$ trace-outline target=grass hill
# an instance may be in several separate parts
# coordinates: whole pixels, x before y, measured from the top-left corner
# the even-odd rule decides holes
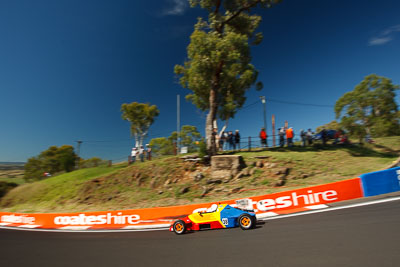
[[[247,175],[242,177],[223,180],[210,179],[210,167],[190,162],[186,162],[178,157],[166,157],[144,162],[137,162],[129,167],[125,162],[111,167],[100,167],[80,170],[53,177],[37,182],[20,185],[9,192],[0,200],[0,210],[17,212],[57,212],[92,211],[142,208],[150,207],[189,204],[253,196],[332,182],[356,177],[363,173],[379,170],[386,167],[399,157],[400,149],[400,137],[377,138],[376,143],[372,144],[345,146],[315,146],[311,147],[277,148],[264,151],[243,151],[235,153],[242,155],[247,165]],[[280,182],[284,176],[285,183]]]

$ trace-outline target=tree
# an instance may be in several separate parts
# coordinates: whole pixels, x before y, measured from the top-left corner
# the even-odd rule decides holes
[[[72,146],[66,145],[60,146],[62,147],[52,146],[46,150],[41,152],[37,157],[30,157],[24,167],[25,171],[24,175],[24,179],[28,181],[40,180],[45,178],[44,173],[47,172],[53,174],[65,171],[65,172],[69,172],[74,170],[75,165],[77,157]]]
[[[179,133],[179,137],[181,141],[181,145],[188,147],[188,152],[193,152],[198,151],[199,145],[202,138],[200,133],[198,132],[197,127],[189,125],[184,125]],[[155,138],[150,141],[150,145],[155,153],[158,153],[164,155],[172,155],[174,152],[174,142],[176,145],[176,141],[178,137],[178,133],[174,130],[168,138],[163,137],[159,138]]]
[[[189,125],[183,125],[181,129],[180,135],[181,145],[184,146],[188,147],[188,152],[194,152],[198,150],[199,143],[201,140],[201,134],[198,132],[197,127]]]
[[[341,120],[340,124],[344,129],[348,130],[351,135],[359,138],[360,142],[367,134],[373,136],[387,136],[400,134],[400,122],[398,114],[398,107],[395,101],[396,91],[400,88],[398,85],[394,85],[390,79],[374,74],[372,74],[365,77],[363,81],[355,87],[353,91],[345,93],[335,104],[335,108],[336,118]]]
[[[156,153],[163,155],[172,155],[174,151],[174,146],[171,138],[161,137],[159,138],[155,138],[151,139],[150,143],[149,143],[151,147],[153,152]]]
[[[148,132],[150,127],[159,113],[157,106],[153,105],[140,103],[136,102],[133,102],[129,104],[122,104],[121,109],[123,119],[129,121],[131,124],[131,133],[135,138],[135,147],[139,147],[143,145],[143,141]]]
[[[174,70],[176,74],[180,75],[180,84],[193,92],[185,97],[203,111],[208,111],[206,122],[206,137],[208,153],[213,156],[216,152],[216,145],[212,133],[217,118],[224,120],[233,118],[238,109],[242,107],[246,99],[245,92],[256,83],[258,72],[251,63],[250,44],[257,45],[262,41],[262,33],[254,33],[262,19],[257,15],[251,15],[250,11],[257,7],[268,7],[280,1],[274,0],[190,0],[191,7],[199,6],[208,11],[209,16],[206,22],[200,17],[191,36],[190,43],[187,49],[188,59],[183,65],[176,65]],[[256,89],[261,90],[263,84],[257,83]]]
[[[328,123],[323,125],[316,128],[316,132],[319,132],[323,130],[324,129],[336,130],[340,130],[341,129],[341,125],[335,120],[332,121]]]

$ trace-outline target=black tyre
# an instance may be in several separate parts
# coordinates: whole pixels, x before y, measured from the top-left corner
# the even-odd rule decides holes
[[[174,232],[179,235],[182,234],[184,234],[186,231],[186,225],[184,221],[182,220],[178,220],[174,222],[173,227]]]
[[[248,214],[242,214],[238,219],[238,223],[241,229],[246,230],[248,230],[254,228],[256,225],[256,221],[254,217]]]

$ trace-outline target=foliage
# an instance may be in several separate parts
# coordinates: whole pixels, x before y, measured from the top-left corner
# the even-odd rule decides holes
[[[14,188],[18,186],[18,184],[12,182],[8,182],[0,181],[0,198],[4,196],[7,192]]]
[[[341,125],[335,120],[332,121],[328,123],[323,125],[316,128],[316,132],[319,132],[323,130],[323,129],[332,130],[339,130],[341,129]]]
[[[29,158],[27,163],[25,165],[25,170],[24,179],[27,181],[41,180],[41,179],[45,178],[44,173],[46,172],[52,174],[64,171],[69,172],[74,169],[77,157],[72,146],[66,145],[60,146],[62,147],[52,146],[46,150],[42,152],[36,157]]]
[[[181,131],[179,134],[180,142],[181,146],[183,146],[188,147],[188,151],[189,153],[198,151],[199,146],[199,142],[201,139],[201,135],[197,129],[197,127],[189,125],[186,125],[182,126]],[[176,135],[176,132],[172,133]]]
[[[102,164],[106,163],[106,161],[105,161],[100,158],[96,157],[91,157],[93,158],[85,159],[80,159],[79,166],[79,168],[88,168],[97,167]]]
[[[400,134],[400,122],[398,114],[398,107],[395,101],[395,91],[400,89],[399,85],[394,85],[390,79],[374,74],[372,74],[365,77],[363,81],[355,87],[353,91],[345,93],[335,104],[335,108],[336,118],[341,120],[340,125],[345,129],[349,131],[351,135],[360,139],[360,141],[368,134],[375,136],[388,136]]]
[[[179,134],[179,135],[181,146],[188,147],[188,152],[190,153],[198,151],[201,138],[201,134],[198,132],[197,127],[189,125],[183,125]],[[170,155],[174,154],[175,145],[178,137],[178,133],[175,131],[167,138],[163,137],[159,138],[155,138],[150,141],[150,145],[152,148],[153,152],[158,153],[162,155]]]
[[[144,137],[146,136],[150,127],[159,113],[157,106],[153,105],[140,103],[136,102],[133,102],[129,104],[122,104],[121,109],[123,119],[129,121],[131,124],[131,134],[135,137],[136,147],[142,146]]]
[[[254,8],[261,7],[267,7],[279,1],[275,0],[222,0],[218,1],[206,0],[190,0],[192,8],[198,6],[208,11],[209,15],[207,21],[199,18],[191,37],[190,43],[187,49],[188,59],[183,65],[176,65],[174,70],[176,74],[180,75],[180,84],[193,92],[186,97],[201,110],[208,111],[206,122],[206,137],[209,154],[216,154],[216,148],[215,140],[211,138],[214,125],[217,118],[224,120],[234,117],[235,113],[242,107],[246,100],[245,93],[256,81],[258,72],[251,63],[250,44],[257,45],[262,41],[262,33],[254,33],[262,19],[257,15],[251,15],[250,11]],[[257,89],[261,89],[262,85],[258,82]]]
[[[171,139],[163,137],[159,137],[161,138],[152,138],[149,144],[152,149],[153,153],[155,153],[163,155],[172,155],[174,151],[174,145]]]

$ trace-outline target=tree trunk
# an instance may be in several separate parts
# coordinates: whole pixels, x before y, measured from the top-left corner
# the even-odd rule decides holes
[[[214,122],[216,118],[217,107],[216,98],[216,93],[214,88],[210,92],[210,99],[209,97],[210,105],[210,109],[206,119],[206,128],[205,126],[206,131],[207,149],[209,156],[212,156],[216,154],[216,148],[215,135],[213,135]]]
[[[215,135],[213,135],[214,122],[216,119],[218,107],[217,98],[217,94],[220,84],[220,77],[224,63],[224,61],[219,62],[219,63],[213,79],[212,87],[210,91],[209,102],[210,109],[206,119],[206,130],[207,148],[208,154],[210,157],[216,154],[216,148]]]

